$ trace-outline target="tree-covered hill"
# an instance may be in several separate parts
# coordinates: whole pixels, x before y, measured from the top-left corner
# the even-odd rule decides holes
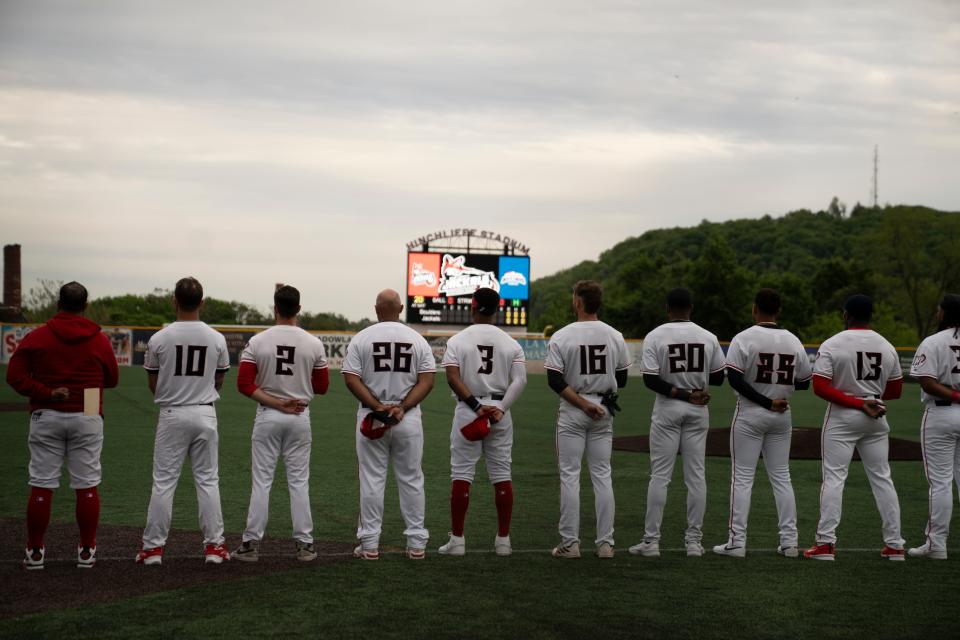
[[[597,261],[587,261],[532,283],[531,331],[555,329],[571,321],[570,291],[577,279],[596,279],[605,286],[603,318],[631,337],[641,337],[664,320],[664,294],[673,287],[686,286],[694,292],[694,319],[726,341],[751,322],[750,311],[754,290],[765,285],[779,290],[785,299],[781,322],[809,342],[819,342],[842,328],[839,310],[844,298],[857,291],[874,296],[877,306],[875,327],[897,344],[912,345],[934,330],[936,305],[946,291],[960,291],[960,213],[903,205],[872,209],[856,205],[848,215],[835,199],[827,211],[796,210],[783,216],[712,223],[705,221],[695,227],[654,230],[621,242],[602,254]]]

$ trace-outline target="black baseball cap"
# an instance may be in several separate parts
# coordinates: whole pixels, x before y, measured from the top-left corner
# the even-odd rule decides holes
[[[844,304],[844,310],[852,320],[860,322],[870,322],[873,312],[873,301],[869,296],[862,294],[856,294],[849,297]]]
[[[479,314],[487,316],[494,315],[497,311],[499,307],[500,297],[498,293],[490,288],[478,288],[473,295],[473,307]]]

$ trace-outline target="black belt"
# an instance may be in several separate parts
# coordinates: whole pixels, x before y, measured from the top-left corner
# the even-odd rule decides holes
[[[950,406],[955,403],[951,402],[953,401],[945,400],[936,400],[935,402],[935,406],[941,407],[945,407]]]
[[[478,400],[480,398],[489,398],[495,401],[502,401],[504,398],[504,394],[492,394],[488,396],[477,396]],[[463,400],[460,401],[463,402]]]

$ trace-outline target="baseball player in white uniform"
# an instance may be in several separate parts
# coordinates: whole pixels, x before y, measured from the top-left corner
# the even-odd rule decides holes
[[[880,513],[885,546],[881,551],[882,559],[905,560],[900,527],[900,509],[888,462],[889,430],[883,400],[900,398],[902,390],[902,373],[897,351],[887,340],[869,328],[873,310],[872,299],[860,294],[849,297],[844,306],[844,319],[847,329],[826,340],[819,348],[814,366],[813,392],[829,402],[822,432],[822,484],[820,496],[820,519],[817,527],[816,544],[804,552],[806,558],[832,561],[835,557],[836,531],[840,521],[842,496],[850,462],[855,448],[859,453]]]
[[[947,559],[946,545],[953,506],[953,480],[960,482],[960,392],[960,295],[948,294],[941,303],[938,313],[940,331],[924,340],[918,348],[909,374],[920,382],[922,389],[921,397],[925,407],[921,429],[921,440],[926,474],[929,486],[929,515],[926,531],[926,540],[923,545],[908,550],[908,556],[935,559]]]
[[[136,557],[136,563],[160,566],[172,516],[173,498],[185,457],[189,456],[198,500],[200,524],[204,537],[205,563],[219,564],[231,557],[224,545],[223,524],[219,491],[217,418],[214,404],[219,398],[219,390],[230,364],[225,337],[198,319],[203,300],[203,288],[196,279],[187,277],[176,283],[174,298],[177,320],[152,336],[148,343],[144,364],[159,413],[154,452],[153,485],[141,550]]]
[[[383,501],[388,465],[392,462],[399,490],[400,508],[406,527],[407,557],[414,560],[424,560],[429,534],[424,525],[425,509],[424,479],[421,466],[423,445],[420,402],[428,395],[433,386],[436,363],[430,346],[417,332],[398,321],[403,308],[397,291],[383,290],[377,297],[375,308],[378,322],[355,335],[348,346],[342,369],[346,386],[360,403],[357,415],[356,440],[360,487],[360,514],[357,534],[360,544],[354,549],[354,557],[366,560],[377,560],[383,515]]]
[[[762,289],[756,294],[752,314],[756,324],[736,335],[730,343],[726,358],[727,377],[738,398],[730,433],[731,473],[729,535],[727,543],[715,546],[714,553],[743,558],[746,552],[746,530],[756,467],[761,453],[774,495],[779,521],[779,554],[794,558],[799,556],[796,506],[789,466],[792,425],[789,400],[794,391],[809,388],[812,370],[806,351],[797,337],[775,323],[781,307],[781,297],[773,289]]]
[[[300,293],[295,287],[285,285],[277,288],[274,294],[274,312],[276,325],[252,337],[241,355],[238,377],[238,391],[258,402],[251,443],[252,469],[252,489],[246,525],[241,544],[231,555],[233,559],[250,562],[259,560],[260,542],[265,532],[269,510],[269,496],[278,460],[283,458],[289,492],[296,556],[299,561],[312,561],[317,557],[312,536],[313,525],[309,498],[310,456],[312,440],[309,405],[315,394],[324,395],[329,387],[329,374],[324,346],[320,340],[297,326],[297,316],[300,311]]]
[[[573,307],[578,320],[562,328],[550,338],[545,364],[549,385],[561,398],[557,421],[556,442],[560,480],[560,544],[551,551],[556,558],[580,558],[580,475],[582,460],[585,453],[594,491],[597,527],[596,536],[596,555],[601,558],[612,558],[614,554],[614,524],[615,506],[611,468],[611,458],[613,434],[613,416],[619,408],[616,404],[616,391],[626,385],[631,360],[622,334],[597,318],[602,301],[602,288],[595,281],[580,281],[574,286]]]
[[[651,468],[647,496],[644,540],[629,549],[630,553],[650,557],[660,557],[659,545],[663,512],[677,454],[683,453],[683,473],[687,491],[687,528],[685,532],[686,556],[695,557],[702,556],[702,526],[706,505],[705,450],[709,419],[707,404],[710,398],[707,389],[708,385],[721,385],[724,378],[725,360],[716,336],[691,321],[690,316],[693,306],[691,294],[687,289],[677,288],[667,294],[667,312],[669,321],[647,334],[643,342],[642,363],[645,385],[657,393],[653,410],[649,439]]]
[[[457,401],[451,432],[451,531],[449,541],[438,549],[441,555],[463,556],[465,552],[464,524],[476,465],[481,455],[485,457],[488,477],[494,487],[495,501],[498,518],[498,532],[494,542],[495,554],[502,556],[511,555],[510,529],[513,501],[511,469],[511,456],[513,441],[513,425],[510,409],[522,392],[527,382],[524,353],[518,342],[493,324],[500,305],[500,295],[490,288],[481,288],[474,293],[472,302],[474,324],[449,339],[442,362],[450,386]]]

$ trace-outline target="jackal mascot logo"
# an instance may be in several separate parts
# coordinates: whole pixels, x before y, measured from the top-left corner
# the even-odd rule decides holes
[[[454,257],[449,254],[445,254],[442,259],[440,272],[441,277],[438,289],[440,294],[455,296],[470,295],[479,288],[490,288],[499,292],[500,286],[495,272],[484,271],[465,265],[465,256]]]

